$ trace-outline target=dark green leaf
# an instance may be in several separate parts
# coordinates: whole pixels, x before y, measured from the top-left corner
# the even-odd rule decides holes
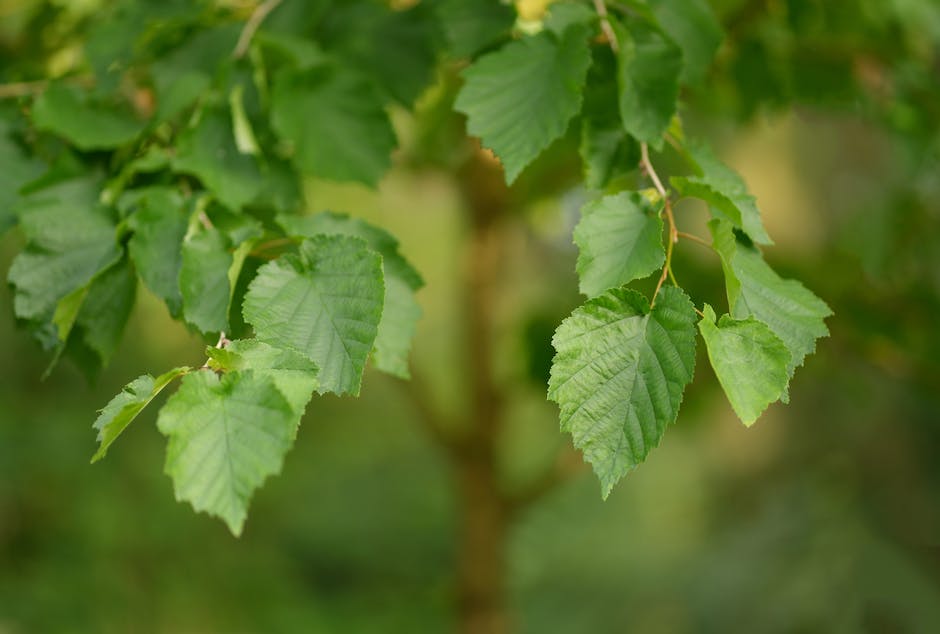
[[[620,92],[619,104],[622,121],[627,132],[640,141],[657,148],[662,145],[662,136],[676,112],[679,89],[679,78],[682,71],[682,52],[669,37],[656,27],[642,20],[630,20],[625,27],[613,23],[619,44],[618,61],[618,77]]]
[[[228,242],[217,228],[206,228],[199,225],[193,227],[183,242],[179,280],[184,319],[203,333],[213,333],[223,331],[227,328],[227,318],[230,294],[229,271],[233,262],[232,254],[228,248]]]
[[[179,287],[180,270],[182,265],[182,243],[187,230],[188,222],[182,198],[175,189],[159,187],[149,189],[141,193],[136,211],[129,217],[129,224],[134,233],[128,244],[130,254],[144,283],[158,296],[166,302],[171,314],[178,317],[182,306],[182,298]]]
[[[683,56],[683,65],[682,82],[689,84],[696,84],[702,82],[723,38],[723,33],[720,25],[707,0],[649,0],[653,11],[660,25],[677,45],[681,48]]]
[[[391,164],[390,154],[397,142],[389,119],[374,89],[357,74],[331,67],[319,67],[305,72],[281,72],[275,79],[272,97],[272,125],[281,138],[291,144],[294,161],[300,169],[315,176],[338,180],[350,180],[375,185]]]
[[[176,171],[189,173],[199,178],[208,190],[224,205],[236,211],[257,198],[263,187],[262,175],[254,156],[240,153],[235,143],[232,119],[227,109],[205,109],[197,125],[180,136],[178,143],[178,153],[172,164]]]
[[[58,134],[82,150],[108,149],[120,146],[130,142],[142,131],[144,125],[129,113],[105,104],[89,104],[76,89],[62,84],[52,84],[37,98],[33,106],[32,117],[37,128]]]
[[[499,0],[442,0],[435,5],[452,54],[456,57],[470,57],[508,37],[516,18],[514,7]]]

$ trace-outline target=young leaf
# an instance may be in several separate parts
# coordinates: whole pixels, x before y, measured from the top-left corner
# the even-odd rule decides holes
[[[814,352],[816,339],[830,334],[823,320],[832,313],[828,305],[797,281],[783,279],[764,261],[760,252],[744,238],[738,237],[729,223],[713,219],[709,224],[714,240],[713,247],[721,258],[731,315],[738,320],[753,317],[766,324],[783,342],[792,355],[786,370],[790,376],[803,362],[806,355]]]
[[[670,182],[682,196],[689,196],[701,199],[708,204],[713,217],[727,221],[748,235],[751,240],[759,244],[769,245],[773,243],[763,226],[755,197],[749,193],[743,179],[719,160],[707,145],[701,144],[689,144],[688,155],[695,164],[699,175],[687,177],[672,177]]]
[[[305,72],[280,72],[274,82],[271,107],[272,125],[280,137],[292,145],[294,161],[301,170],[322,178],[357,181],[374,186],[391,164],[390,154],[397,142],[390,121],[374,88],[357,74],[327,66],[321,66]]]
[[[37,128],[58,134],[82,150],[108,149],[120,146],[133,140],[145,126],[128,113],[102,104],[91,104],[86,102],[75,88],[54,82],[34,102],[32,114],[33,120]]]
[[[383,312],[371,357],[376,368],[400,378],[409,378],[408,357],[421,310],[414,295],[424,284],[419,274],[399,252],[397,240],[385,230],[344,214],[326,212],[308,216],[279,216],[277,220],[287,233],[299,237],[312,237],[319,234],[337,234],[354,236],[364,239],[372,249],[382,256],[385,282],[385,296]]]
[[[206,352],[210,358],[209,366],[215,370],[227,372],[251,370],[257,375],[270,377],[280,392],[284,395],[295,415],[298,425],[313,392],[318,386],[317,376],[318,368],[312,361],[300,353],[292,350],[277,348],[256,340],[234,340],[223,348],[209,347]]]
[[[789,379],[788,366],[791,356],[787,348],[766,324],[751,317],[739,321],[724,314],[716,325],[714,311],[707,303],[704,308],[704,317],[699,321],[698,326],[704,340],[712,367],[735,412],[746,426],[752,425],[769,404],[779,399],[786,389]]]
[[[692,380],[695,358],[695,312],[687,295],[677,288],[667,287],[662,289],[652,310],[643,295],[625,288],[611,290],[579,307],[558,328],[552,342],[556,352],[551,371],[548,396],[560,406],[561,428],[572,434],[575,447],[581,449],[600,480],[605,498],[616,482],[645,459],[651,449],[658,445],[668,424],[675,421],[685,386]]]
[[[149,403],[170,383],[176,378],[189,372],[191,368],[178,366],[154,379],[151,375],[143,375],[128,384],[101,410],[93,426],[98,432],[97,438],[99,447],[90,462],[96,462],[105,457],[109,448],[117,438]]]
[[[679,78],[683,68],[681,51],[669,37],[654,25],[642,20],[630,20],[625,27],[613,22],[619,45],[618,60],[618,77],[620,92],[619,104],[622,122],[627,132],[640,141],[648,143],[655,148],[662,147],[662,137],[676,111],[679,91]]]
[[[186,322],[194,326],[202,333],[220,332],[227,328],[227,318],[230,295],[229,271],[233,261],[226,239],[218,229],[196,226],[183,242],[179,284],[183,305],[183,315]]]
[[[662,205],[652,205],[648,199],[638,192],[622,192],[585,204],[582,208],[580,221],[574,231],[574,241],[580,249],[577,265],[581,292],[590,297],[596,296],[608,289],[618,287],[639,278],[645,277],[662,266],[665,256],[662,240],[663,223],[659,213]]]
[[[374,344],[383,309],[384,286],[381,256],[371,250],[363,240],[346,236],[317,236],[302,243],[297,255],[287,254],[263,266],[251,283],[243,304],[244,319],[253,326],[259,340],[275,346],[297,350],[313,360],[319,368],[319,391],[358,395],[365,363]]]
[[[267,477],[280,472],[284,456],[291,446],[296,430],[296,415],[270,376],[262,376],[251,371],[227,373],[220,378],[213,371],[200,371],[185,376],[179,389],[161,409],[157,422],[158,430],[169,438],[165,471],[173,479],[176,499],[190,502],[196,511],[203,511],[223,519],[236,537],[242,532],[251,495]]]
[[[457,98],[454,108],[468,116],[467,128],[469,133],[481,138],[483,145],[494,151],[503,164],[507,183],[512,183],[523,169],[554,141],[563,135],[570,121],[580,109],[583,89],[590,58],[586,29],[572,27],[560,38],[546,32],[507,44],[499,50],[482,57],[462,73],[466,81]]]
[[[128,219],[128,223],[134,232],[128,243],[129,253],[144,283],[159,297],[165,301],[172,315],[179,316],[182,305],[179,280],[182,263],[182,243],[187,230],[188,220],[184,210],[184,204],[176,189],[156,187],[143,192],[136,210]]]
[[[206,109],[195,127],[187,130],[180,136],[178,143],[178,153],[173,162],[174,170],[191,174],[198,177],[219,202],[235,211],[256,199],[263,187],[263,179],[258,165],[253,156],[240,153],[235,141],[231,116],[227,108]]]

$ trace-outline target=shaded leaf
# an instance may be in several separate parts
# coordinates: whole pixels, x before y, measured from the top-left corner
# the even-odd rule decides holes
[[[186,322],[194,326],[202,333],[216,333],[227,329],[227,318],[230,295],[229,271],[233,263],[233,258],[228,249],[228,242],[218,229],[194,226],[183,242],[179,278],[179,286],[182,298],[183,316]]]
[[[38,129],[49,131],[61,136],[82,150],[110,149],[131,142],[143,130],[144,124],[135,119],[130,113],[104,104],[93,104],[88,102],[77,89],[61,84],[53,83],[33,102],[32,119]]]

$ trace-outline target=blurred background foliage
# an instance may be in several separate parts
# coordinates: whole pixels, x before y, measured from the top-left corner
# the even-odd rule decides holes
[[[774,405],[752,430],[739,424],[702,359],[678,420],[649,460],[602,502],[593,475],[581,468],[518,518],[510,537],[508,582],[515,629],[521,632],[940,632],[940,7],[932,0],[722,0],[712,3],[727,35],[707,79],[685,95],[687,129],[714,140],[756,194],[775,245],[766,255],[778,270],[801,279],[834,308],[830,332],[792,384],[790,406]],[[48,358],[13,324],[7,287],[0,294],[7,316],[0,326],[0,632],[436,632],[451,628],[457,506],[448,462],[414,421],[416,411],[402,382],[371,372],[360,399],[315,399],[282,474],[258,492],[244,537],[236,541],[217,523],[174,501],[169,480],[162,473],[164,444],[147,412],[104,463],[92,466],[94,413],[132,376],[185,363],[201,363],[201,345],[144,289],[116,359],[92,385],[67,364],[40,382]],[[552,330],[578,302],[571,231],[583,193],[568,138],[552,148],[513,189],[515,214],[501,223],[495,359],[510,414],[500,448],[508,486],[536,478],[569,443],[544,392]],[[306,183],[309,208],[349,211],[390,229],[427,281],[413,360],[439,410],[456,412],[465,406],[461,296],[468,222],[453,171],[463,122],[444,113],[453,96],[454,74],[445,69],[413,114],[394,113],[402,148],[378,190],[320,182]],[[109,42],[84,38],[107,31],[99,0],[0,0],[0,81],[11,82],[68,72]],[[720,265],[708,251],[684,241],[673,268],[695,298],[722,296]],[[683,229],[704,235],[705,210],[684,202],[676,211]],[[22,240],[15,230],[0,238],[0,269],[6,271]],[[538,16],[545,2],[521,2],[521,17]],[[231,1],[235,13],[252,5]]]

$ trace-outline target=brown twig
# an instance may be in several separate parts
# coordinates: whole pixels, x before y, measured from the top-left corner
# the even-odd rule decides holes
[[[600,20],[601,29],[607,39],[610,46],[614,53],[619,53],[619,42],[610,22],[606,6],[604,0],[594,0],[594,5]]]

